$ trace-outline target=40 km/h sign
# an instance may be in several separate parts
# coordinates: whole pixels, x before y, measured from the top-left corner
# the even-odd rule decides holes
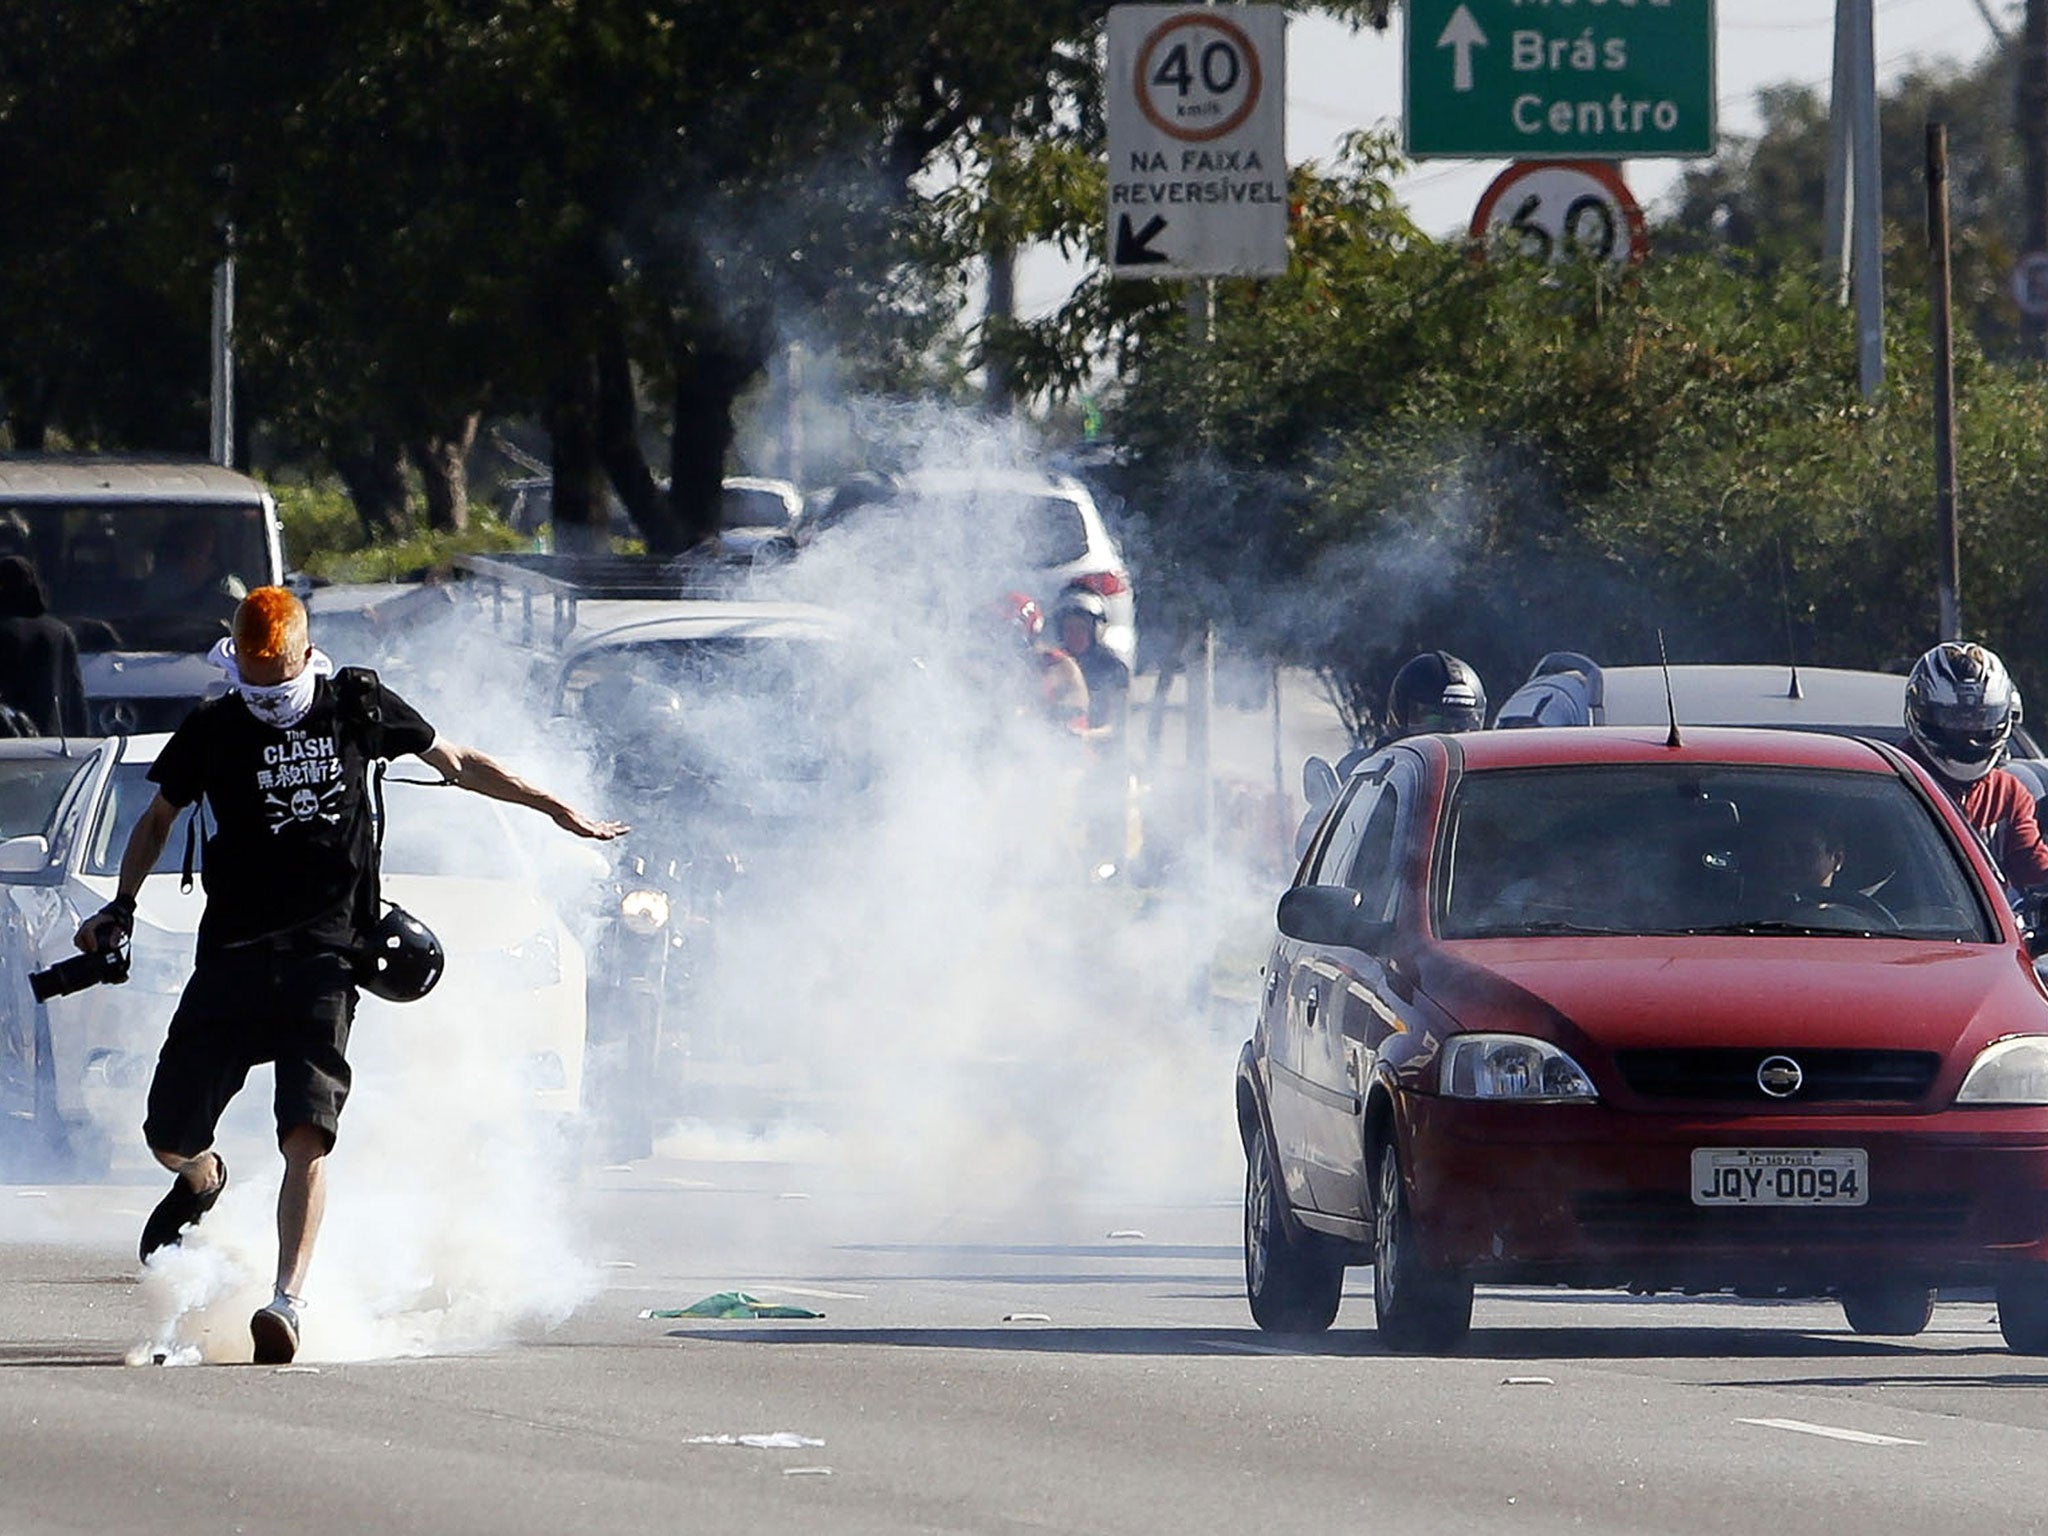
[[[1277,5],[1186,6],[1140,4],[1115,6],[1108,14],[1108,233],[1110,261],[1114,275],[1154,277],[1266,275],[1284,272],[1287,264],[1287,172],[1284,141],[1284,11]]]
[[[1621,158],[1709,156],[1715,149],[1714,0],[1408,0],[1404,57],[1405,135],[1409,154],[1420,157]]]

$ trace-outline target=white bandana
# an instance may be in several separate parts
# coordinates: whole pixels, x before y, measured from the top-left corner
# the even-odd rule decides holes
[[[233,640],[225,637],[212,648],[207,660],[226,674],[230,690],[240,695],[253,716],[264,724],[283,729],[298,725],[313,705],[317,679],[334,671],[333,661],[323,652],[313,649],[304,668],[290,681],[276,685],[258,685],[247,682],[241,676]]]

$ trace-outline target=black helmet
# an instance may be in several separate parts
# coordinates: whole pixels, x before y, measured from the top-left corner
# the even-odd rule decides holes
[[[356,968],[358,986],[376,996],[394,1002],[418,1001],[432,991],[444,970],[445,956],[438,938],[422,921],[391,903],[359,953]]]
[[[1433,651],[1418,654],[1403,665],[1393,680],[1387,707],[1387,727],[1393,737],[1440,731],[1448,732],[1481,730],[1485,724],[1486,696],[1478,674],[1466,663],[1447,652]]]
[[[2012,732],[2023,716],[2020,694],[1997,654],[1982,646],[1950,641],[1933,647],[1915,663],[1905,689],[1905,722],[1911,737],[1935,768],[1952,781],[1967,784],[1985,776],[2005,757]]]

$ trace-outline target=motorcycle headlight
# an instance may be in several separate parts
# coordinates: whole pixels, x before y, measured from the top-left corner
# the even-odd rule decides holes
[[[619,910],[620,920],[630,933],[644,937],[657,933],[668,924],[671,913],[669,897],[663,892],[651,889],[639,889],[626,892],[620,899]]]
[[[2048,1105],[2048,1036],[2017,1036],[1995,1042],[1978,1054],[1956,1095],[1957,1104],[2008,1105]]]
[[[1589,1076],[1568,1054],[1552,1044],[1535,1038],[1496,1034],[1471,1034],[1452,1037],[1446,1044],[1440,1059],[1440,1093],[1452,1098],[1533,1102],[1592,1102],[1598,1097]]]

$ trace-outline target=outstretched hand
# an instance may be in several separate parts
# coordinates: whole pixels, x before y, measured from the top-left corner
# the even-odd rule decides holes
[[[628,824],[614,820],[598,820],[586,816],[568,805],[562,805],[549,812],[554,823],[565,830],[586,838],[603,841],[613,840],[632,830]]]

